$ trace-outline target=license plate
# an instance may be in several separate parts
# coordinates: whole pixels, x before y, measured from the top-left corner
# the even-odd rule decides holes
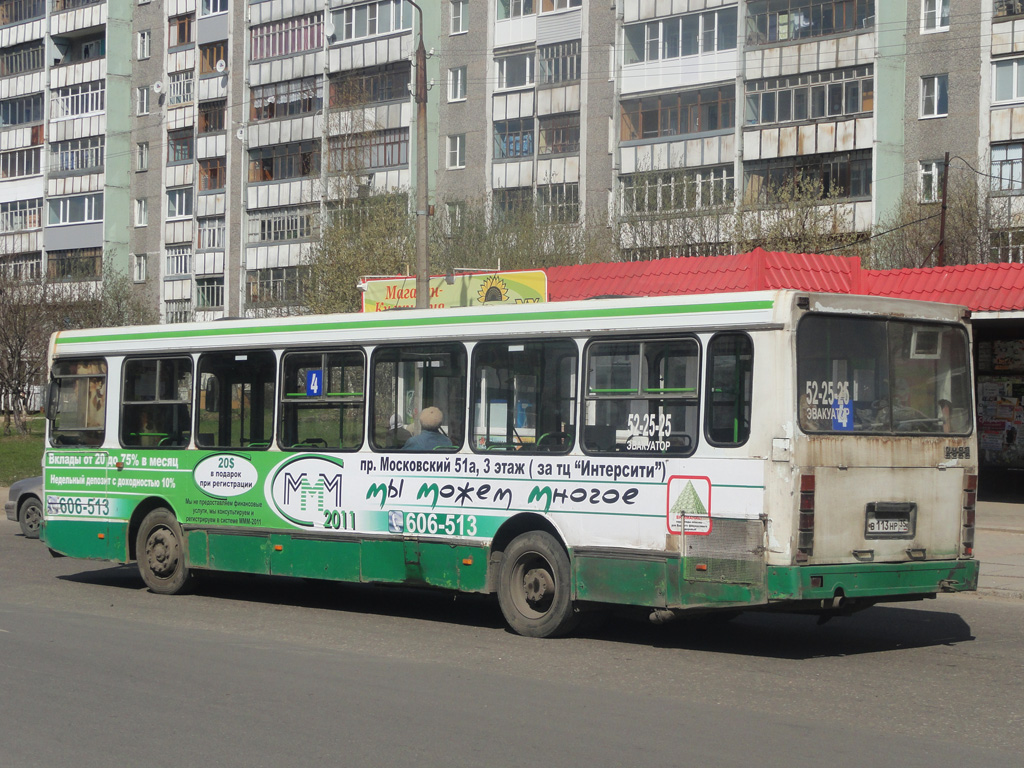
[[[871,519],[867,521],[867,530],[869,534],[904,534],[910,532],[909,519],[897,519],[885,518],[883,519]]]
[[[866,505],[864,534],[866,539],[907,538],[914,538],[915,532],[917,506],[914,502],[873,502]]]

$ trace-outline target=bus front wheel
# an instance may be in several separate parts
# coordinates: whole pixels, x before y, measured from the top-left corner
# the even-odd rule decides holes
[[[567,634],[578,624],[578,617],[574,611],[570,591],[570,564],[566,552],[551,534],[541,531],[532,531],[516,537],[505,550],[499,571],[498,598],[504,617],[512,629],[518,634],[533,637],[554,637]]]
[[[158,508],[149,512],[143,520],[139,530],[136,545],[136,552],[139,570],[144,582],[152,592],[160,594],[179,594],[186,591],[190,582],[190,573],[186,563],[182,531],[174,515],[167,508]]]

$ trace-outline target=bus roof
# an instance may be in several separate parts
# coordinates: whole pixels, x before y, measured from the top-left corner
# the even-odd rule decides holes
[[[597,334],[630,331],[663,331],[676,325],[689,329],[753,329],[786,324],[797,296],[807,296],[810,309],[865,314],[898,314],[916,318],[954,322],[962,318],[962,307],[913,301],[841,294],[814,294],[803,291],[775,290],[752,292],[590,300],[514,305],[498,304],[461,308],[299,316],[73,330],[55,333],[50,345],[55,357],[70,354],[133,353],[174,350],[195,351],[225,347],[254,348],[288,345],[320,345],[346,343],[378,343],[390,341],[433,339],[491,338],[536,330],[539,322],[544,333]]]

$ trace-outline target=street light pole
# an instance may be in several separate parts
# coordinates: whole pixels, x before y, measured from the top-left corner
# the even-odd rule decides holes
[[[409,4],[417,9],[419,16],[419,40],[415,55],[416,78],[415,95],[414,99],[417,106],[416,169],[416,210],[415,233],[416,286],[416,308],[425,309],[430,307],[429,286],[428,219],[429,211],[428,188],[427,137],[427,95],[426,54],[423,33],[423,11],[418,3],[408,0]]]

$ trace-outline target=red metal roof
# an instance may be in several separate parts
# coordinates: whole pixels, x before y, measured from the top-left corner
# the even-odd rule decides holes
[[[653,296],[745,291],[784,288],[810,291],[899,297],[962,304],[975,311],[1024,310],[1024,264],[985,264],[923,269],[881,270],[862,270],[859,258],[830,255],[768,252],[759,248],[749,253],[700,258],[672,258],[649,261],[604,263],[547,268],[549,301],[561,301],[606,296]]]

